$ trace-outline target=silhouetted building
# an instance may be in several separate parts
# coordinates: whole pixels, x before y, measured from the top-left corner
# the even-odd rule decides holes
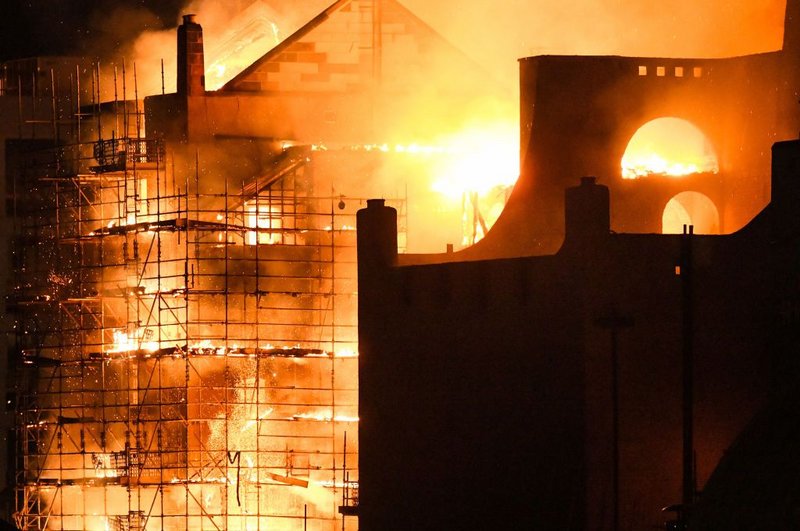
[[[699,487],[746,424],[771,396],[792,388],[797,376],[797,266],[800,141],[776,144],[772,202],[742,230],[729,236],[616,234],[609,231],[608,189],[588,178],[567,192],[565,245],[554,255],[421,265],[394,251],[393,210],[374,202],[359,213],[360,469],[360,520],[362,529],[470,529],[477,528],[611,529],[614,503],[614,432],[613,373],[618,374],[619,516],[624,529],[657,526],[664,518],[659,509],[681,500],[682,458],[682,362],[688,337],[694,354],[694,446]],[[521,223],[520,234],[531,228]]]
[[[605,177],[613,198],[611,229],[620,232],[662,232],[662,218],[671,198],[682,204],[686,218],[700,228],[702,216],[714,218],[705,233],[732,233],[745,225],[769,200],[769,148],[775,141],[795,137],[800,126],[800,108],[797,103],[800,93],[800,1],[787,1],[783,48],[779,51],[724,59],[676,58],[541,56],[520,59],[521,107],[521,176],[516,192],[494,230],[503,232],[505,245],[492,247],[491,253],[508,255],[553,253],[563,238],[561,192],[574,176],[594,174]],[[637,178],[623,178],[620,163],[632,138],[644,125],[663,118],[678,119],[694,125],[704,137],[709,155],[716,158],[714,171],[687,172],[681,179],[666,175],[641,173]],[[516,230],[519,220],[531,218],[536,224],[523,235]],[[478,258],[489,243],[479,244],[470,256]],[[701,198],[703,206],[691,204],[693,198]],[[678,194],[692,192],[688,201]]]
[[[521,175],[503,214],[485,239],[464,251],[439,255],[399,255],[394,251],[391,211],[375,202],[359,214],[360,439],[360,522],[365,531],[401,529],[601,529],[650,527],[664,524],[663,507],[694,499],[707,483],[723,505],[699,497],[705,522],[736,505],[734,479],[747,478],[747,457],[769,452],[764,445],[737,450],[712,482],[711,473],[757,412],[792,388],[796,379],[797,268],[798,142],[776,143],[771,172],[769,150],[776,140],[797,137],[799,1],[787,3],[784,50],[773,53],[714,60],[605,57],[534,57],[521,60]],[[681,119],[699,128],[715,164],[677,176],[650,170],[628,176],[620,163],[639,127],[659,118]],[[664,235],[671,199],[679,203],[679,220],[691,234]],[[600,175],[567,190],[580,175]]]

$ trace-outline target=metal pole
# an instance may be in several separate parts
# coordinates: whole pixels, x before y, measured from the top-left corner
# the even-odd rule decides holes
[[[98,140],[102,139],[101,95],[101,79],[100,62],[98,61],[95,65],[97,83],[95,88],[97,92],[96,104],[97,122],[97,136]]]
[[[19,138],[22,139],[23,137],[23,107],[22,84],[21,75],[18,74],[17,80],[18,88],[18,128]]]
[[[606,314],[595,321],[597,325],[610,331],[611,345],[611,382],[612,416],[612,486],[613,506],[612,513],[613,531],[619,531],[620,498],[619,477],[620,461],[619,438],[619,419],[620,415],[619,406],[619,369],[618,334],[620,329],[633,327],[633,318],[621,315],[614,307],[606,313]]]
[[[51,102],[51,106],[52,130],[54,144],[57,144],[59,140],[58,127],[58,117],[57,110],[55,80],[54,69],[50,68],[50,80]]]
[[[76,103],[75,107],[76,111],[76,120],[77,128],[76,135],[77,143],[80,144],[81,142],[81,119],[80,92],[81,88],[80,81],[80,67],[76,64],[75,76],[76,98]],[[75,157],[80,157],[79,152]]]
[[[619,444],[619,397],[618,366],[618,353],[617,334],[618,326],[611,327],[611,353],[612,375],[612,449],[613,455],[612,460],[613,464],[612,479],[613,501],[613,531],[619,531],[619,463],[620,459]]]
[[[682,300],[682,401],[683,423],[683,446],[682,503],[683,507],[682,519],[685,526],[688,511],[694,500],[695,489],[693,435],[693,371],[694,367],[693,356],[693,281],[692,247],[693,225],[685,225],[681,242],[681,271],[680,269]]]
[[[31,113],[32,117],[31,122],[31,138],[34,139],[36,138],[36,123],[38,118],[37,111],[37,101],[38,97],[37,88],[37,73],[32,71],[32,80],[31,103],[32,108]]]
[[[128,138],[129,134],[128,127],[128,111],[127,107],[126,66],[126,62],[123,57],[122,66],[122,89],[123,111],[123,133],[118,137],[123,138]]]
[[[342,468],[343,472],[342,505],[344,507],[348,505],[349,487],[348,481],[347,464],[347,433],[345,430],[343,438],[343,464]],[[342,515],[342,531],[345,531],[345,525],[346,517],[344,513]]]

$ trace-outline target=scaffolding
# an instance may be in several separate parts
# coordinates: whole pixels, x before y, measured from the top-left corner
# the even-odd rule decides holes
[[[15,316],[14,350],[20,370],[17,377],[16,524],[21,529],[284,529],[325,530],[358,528],[351,506],[357,502],[357,369],[355,213],[366,201],[339,195],[327,180],[314,179],[311,148],[285,147],[265,172],[238,182],[200,168],[198,155],[187,163],[156,139],[122,137],[19,152],[12,180],[15,279],[10,308]],[[391,201],[403,214],[405,201]]]

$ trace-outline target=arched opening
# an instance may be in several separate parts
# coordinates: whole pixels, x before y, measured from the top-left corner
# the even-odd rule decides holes
[[[687,120],[671,117],[663,117],[648,122],[638,129],[629,142],[621,161],[622,177],[626,179],[635,179],[655,175],[678,177],[699,173],[718,173],[719,167],[716,154],[710,142],[701,130]]]
[[[684,225],[693,225],[695,234],[720,234],[720,226],[718,210],[711,199],[699,192],[687,191],[678,194],[669,200],[663,212],[662,219],[662,234],[679,234],[683,232]]]

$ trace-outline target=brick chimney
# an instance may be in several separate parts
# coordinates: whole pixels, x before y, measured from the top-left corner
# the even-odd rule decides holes
[[[177,94],[188,96],[202,95],[205,91],[203,35],[201,25],[196,22],[193,14],[183,15],[183,24],[178,27],[177,54],[178,69],[177,74]]]

